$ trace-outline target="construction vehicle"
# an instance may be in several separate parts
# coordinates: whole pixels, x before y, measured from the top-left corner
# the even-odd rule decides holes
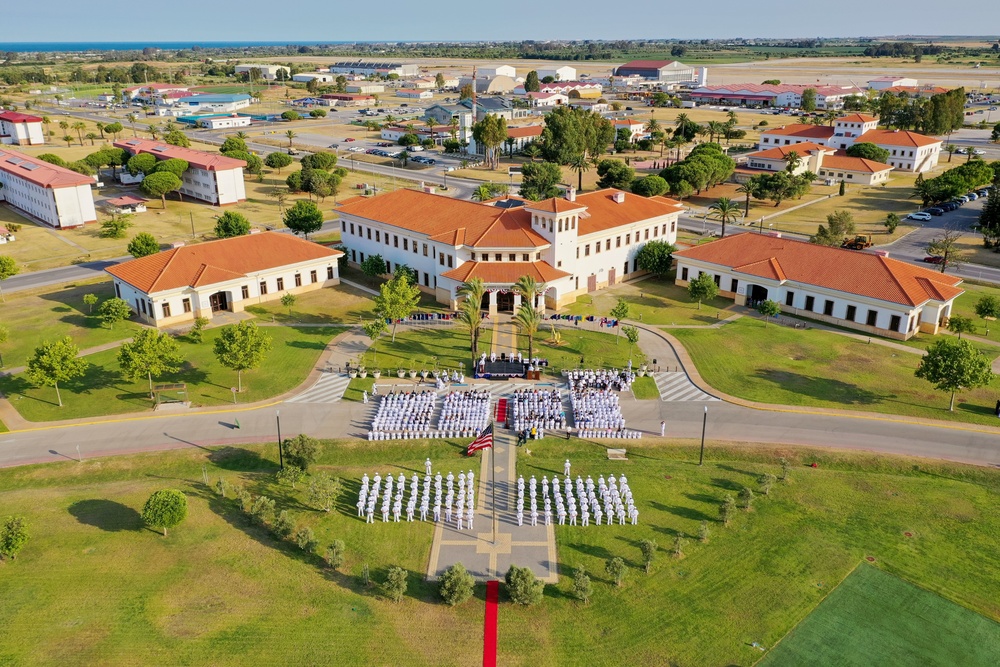
[[[872,235],[858,235],[853,238],[845,238],[841,246],[843,248],[858,250],[863,250],[872,247]]]

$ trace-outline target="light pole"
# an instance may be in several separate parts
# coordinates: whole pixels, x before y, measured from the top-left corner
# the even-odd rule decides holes
[[[282,443],[280,431],[280,410],[276,410],[277,437],[279,456],[279,464],[281,469],[283,470],[283,464]]]
[[[702,433],[701,438],[701,443],[699,461],[699,466],[703,466],[704,455],[705,439],[705,435],[707,423],[707,416],[708,410],[707,406],[704,406],[703,425]]]

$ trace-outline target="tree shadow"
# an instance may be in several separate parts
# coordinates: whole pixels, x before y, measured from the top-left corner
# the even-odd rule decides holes
[[[105,531],[112,532],[127,530],[135,531],[144,528],[140,513],[133,508],[114,501],[103,499],[90,499],[78,501],[69,506],[68,511],[73,516],[82,524],[93,526]]]
[[[727,464],[716,464],[716,468],[723,470],[744,475],[755,478],[759,477],[760,473],[757,473],[737,468]]]
[[[857,385],[833,379],[812,377],[794,372],[769,369],[761,369],[753,377],[771,383],[777,388],[803,395],[816,399],[846,405],[872,405],[896,397],[892,394],[882,394],[862,388]]]
[[[9,399],[17,401],[24,400],[33,401],[52,406],[58,406],[55,389],[50,387],[43,388],[50,390],[51,394],[45,393],[50,398],[43,398],[36,396],[28,395],[28,391],[34,389],[44,389],[33,384],[23,375],[9,376],[0,376],[0,392]]]
[[[615,556],[606,548],[602,546],[589,544],[577,543],[567,545],[571,548],[583,554],[603,560],[607,560]]]
[[[302,349],[324,350],[326,347],[326,343],[318,341],[306,341],[295,340],[291,341],[287,341],[286,346]]]
[[[681,518],[697,521],[713,520],[715,518],[710,516],[699,510],[682,506],[676,506],[666,505],[652,500],[651,504],[655,509],[667,512]]]
[[[690,500],[701,503],[715,505],[721,502],[721,498],[705,494],[684,493],[683,495]]]
[[[732,480],[725,478],[713,478],[711,481],[714,486],[730,491],[736,492],[740,491],[744,486]]]
[[[262,458],[257,451],[238,447],[226,446],[211,451],[208,455],[209,462],[225,470],[244,472],[256,472],[273,470],[274,466],[273,462]]]

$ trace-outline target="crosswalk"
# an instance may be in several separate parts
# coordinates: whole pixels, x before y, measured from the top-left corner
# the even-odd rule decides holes
[[[332,373],[323,373],[313,386],[301,394],[286,401],[290,403],[332,403],[341,399],[350,381],[347,375]]]
[[[682,372],[660,372],[654,374],[654,379],[662,400],[670,402],[681,401],[717,401],[722,400],[704,392],[690,381],[686,373]]]

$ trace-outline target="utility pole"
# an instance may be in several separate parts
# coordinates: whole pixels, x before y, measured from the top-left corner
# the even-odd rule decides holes
[[[700,454],[699,459],[699,466],[703,465],[704,456],[705,436],[706,429],[707,423],[707,416],[708,410],[707,406],[704,407],[703,426],[701,440]]]

